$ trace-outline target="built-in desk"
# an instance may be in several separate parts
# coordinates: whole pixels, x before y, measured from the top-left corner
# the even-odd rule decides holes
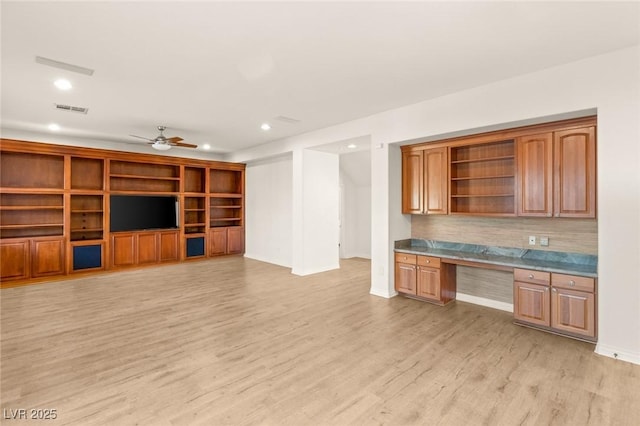
[[[513,310],[516,323],[588,341],[596,341],[596,310],[597,256],[584,254],[488,246],[415,239],[408,239],[395,242],[395,272],[396,290],[403,295],[442,305],[456,299],[456,265],[510,272],[514,274],[513,285]]]

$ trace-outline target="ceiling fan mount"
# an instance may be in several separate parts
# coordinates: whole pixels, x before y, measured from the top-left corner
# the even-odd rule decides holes
[[[166,126],[159,125],[157,128],[159,132],[159,135],[152,139],[140,136],[134,135],[130,135],[130,136],[139,138],[147,140],[148,142],[154,149],[162,151],[168,150],[172,147],[197,148],[198,146],[193,144],[185,143],[181,137],[167,137],[162,133],[166,130]]]

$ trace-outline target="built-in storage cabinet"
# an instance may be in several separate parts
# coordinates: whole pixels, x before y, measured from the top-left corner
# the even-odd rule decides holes
[[[596,284],[594,278],[579,276],[518,269],[514,269],[514,318],[517,323],[538,327],[550,331],[592,341],[596,340]]]
[[[523,136],[518,139],[518,185],[519,189],[518,216],[532,216],[551,217],[553,209],[553,132]]]
[[[244,252],[244,228],[240,227],[218,227],[210,229],[209,240],[209,256],[216,256],[230,254],[240,254]]]
[[[26,279],[30,277],[30,241],[26,239],[12,240],[5,239],[0,241],[0,272],[2,281]]]
[[[407,214],[423,214],[423,188],[424,184],[423,165],[423,150],[405,151],[402,154],[402,213]]]
[[[596,177],[595,126],[577,128],[524,136],[518,138],[518,181],[519,191],[518,216],[566,217],[596,218]]]
[[[395,253],[395,289],[400,293],[416,297],[426,301],[438,304],[443,305],[455,299],[456,289],[456,273],[455,265],[441,263],[440,258],[435,257],[400,253]]]
[[[402,199],[402,212],[406,214],[447,214],[447,171],[448,167],[447,158],[447,149],[442,147],[403,152]]]
[[[596,164],[595,117],[550,123],[402,147],[402,212],[406,214],[453,214],[460,215],[564,217],[596,218]],[[442,196],[448,192],[448,201]]]
[[[122,267],[160,263],[179,260],[179,248],[178,244],[179,236],[179,231],[163,231],[147,231],[133,232],[113,233],[111,239],[111,247],[112,251],[111,258],[113,267]]]
[[[400,253],[396,253],[395,258],[395,289],[400,293],[411,295],[416,295],[417,277],[416,255]]]
[[[2,275],[2,280],[6,281],[42,277],[65,274],[65,240],[61,237],[35,237],[37,238],[7,239],[0,240],[0,268]]]
[[[571,217],[594,218],[596,214],[596,153],[595,126],[559,131],[554,133],[554,185],[555,189],[554,206],[554,217]]]
[[[510,215],[515,215],[515,183],[516,175],[515,140],[502,141],[464,146],[450,147],[450,213],[455,214]]]
[[[59,146],[2,139],[0,145],[0,256],[2,283],[73,273],[88,272],[205,257],[209,255],[244,253],[244,165],[71,147]],[[121,232],[110,232],[111,195],[130,195],[174,196],[177,201],[178,228]],[[217,231],[215,239],[211,238],[213,228]]]

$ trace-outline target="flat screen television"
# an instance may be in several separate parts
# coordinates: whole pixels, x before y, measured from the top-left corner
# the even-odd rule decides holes
[[[110,232],[158,229],[170,229],[178,227],[178,215],[177,211],[178,207],[177,198],[173,196],[122,195],[110,195]]]

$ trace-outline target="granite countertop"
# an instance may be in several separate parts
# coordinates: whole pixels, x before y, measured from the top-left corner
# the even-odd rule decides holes
[[[455,259],[511,267],[592,277],[597,277],[597,256],[584,254],[500,247],[417,239],[408,239],[395,242],[395,252],[434,256],[446,259]]]

